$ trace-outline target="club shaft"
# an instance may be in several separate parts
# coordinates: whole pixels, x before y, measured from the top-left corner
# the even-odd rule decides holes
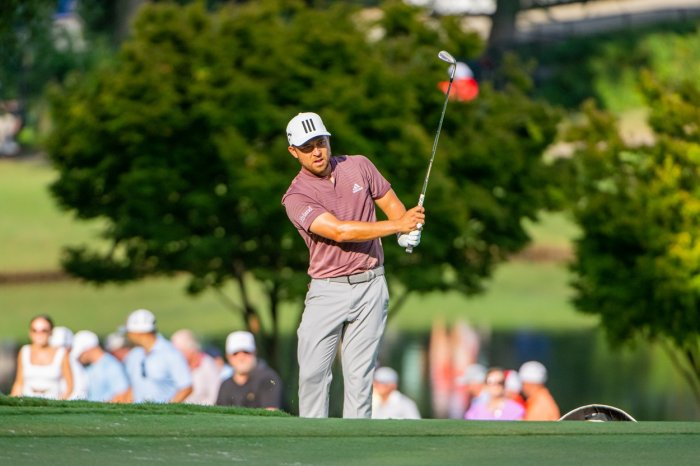
[[[454,74],[452,74],[449,81],[443,106],[432,149],[432,153],[429,162],[427,171],[419,198],[418,202],[418,206],[423,206],[432,167],[435,156],[440,134],[447,106],[454,77]],[[405,248],[407,253],[412,253],[413,247],[409,246]]]
[[[453,80],[452,77],[449,81],[448,86],[446,93],[446,97],[444,102],[441,115],[432,148],[431,159],[430,157],[428,168],[419,199],[419,205],[423,205],[421,201],[425,200],[424,199],[433,163],[435,157],[439,139],[448,101]]]

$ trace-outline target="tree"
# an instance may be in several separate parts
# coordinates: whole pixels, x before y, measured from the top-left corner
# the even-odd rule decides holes
[[[85,71],[94,67],[111,56],[112,50],[101,41],[99,32],[87,34],[78,17],[56,19],[57,0],[7,0],[0,3],[0,92],[0,102],[12,100],[17,109],[22,126],[37,130],[40,124],[45,89],[48,83],[62,81],[71,71],[76,69]],[[35,138],[29,137],[24,143],[33,144]],[[86,41],[90,46],[85,47]]]
[[[380,20],[366,19],[357,9],[338,3],[326,9],[310,9],[300,2],[261,1],[226,7],[211,13],[202,5],[146,4],[135,19],[132,37],[124,43],[115,64],[88,75],[74,75],[51,94],[54,129],[47,148],[60,176],[51,189],[59,204],[82,219],[105,218],[108,250],[69,247],[63,265],[70,273],[94,283],[132,281],[151,275],[188,274],[190,293],[214,290],[243,317],[251,330],[268,339],[263,347],[275,349],[281,302],[301,302],[306,289],[307,249],[287,218],[279,201],[299,166],[287,152],[283,130],[289,118],[301,110],[319,111],[332,133],[335,152],[369,154],[408,205],[415,201],[426,168],[443,98],[436,84],[447,76],[436,54],[443,47],[462,57],[474,56],[481,44],[475,35],[463,33],[455,17],[426,21],[419,10],[396,1],[386,3]],[[393,282],[407,293],[457,288],[475,294],[496,265],[528,242],[520,219],[534,216],[547,202],[540,188],[550,182],[540,154],[554,137],[558,112],[526,97],[531,84],[520,65],[512,63],[500,91],[485,84],[482,98],[474,104],[453,104],[445,120],[439,158],[433,170],[427,205],[430,218],[420,248],[408,256],[388,237],[385,248]],[[262,287],[267,303],[252,299],[250,289],[255,283]],[[225,284],[233,282],[238,287],[237,299],[224,295]]]
[[[700,402],[700,224],[700,134],[698,130],[700,91],[694,82],[660,83],[647,72],[643,79],[643,91],[651,110],[649,122],[655,133],[656,141],[651,147],[631,147],[620,138],[615,118],[588,103],[585,107],[585,120],[570,130],[569,139],[577,144],[578,149],[573,160],[574,214],[584,234],[576,243],[576,260],[573,267],[575,273],[576,305],[582,311],[600,316],[602,326],[614,344],[632,343],[637,338],[661,343]]]

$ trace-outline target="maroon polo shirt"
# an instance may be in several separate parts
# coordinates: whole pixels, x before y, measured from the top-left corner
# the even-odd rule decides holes
[[[310,226],[317,217],[327,211],[342,221],[355,221],[372,222],[376,221],[375,200],[384,196],[392,187],[389,183],[366,157],[360,155],[330,157],[332,180],[315,176],[302,168],[292,182],[282,199],[288,216],[308,246],[310,256],[308,274],[313,278],[327,278],[354,274],[383,265],[383,251],[380,239],[362,242],[348,242],[338,243],[310,232]]]

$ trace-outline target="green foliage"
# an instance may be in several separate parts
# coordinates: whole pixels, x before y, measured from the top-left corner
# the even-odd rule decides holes
[[[50,29],[51,9],[55,6],[55,2],[48,0],[7,0],[0,3],[0,56],[2,60],[0,64],[0,100],[17,97],[20,91],[19,87],[22,80],[25,62],[35,56],[38,50],[42,50],[46,44],[46,38]]]
[[[482,45],[476,35],[462,33],[452,18],[426,19],[419,10],[397,0],[387,2],[382,17],[372,21],[341,1],[326,9],[309,9],[301,2],[262,1],[224,7],[210,14],[203,5],[148,4],[142,8],[134,24],[133,37],[124,44],[116,64],[86,75],[75,75],[51,93],[54,130],[47,149],[61,176],[51,188],[59,203],[82,219],[106,219],[105,237],[113,246],[106,252],[83,247],[69,249],[64,264],[71,273],[96,283],[136,280],[149,275],[188,274],[190,292],[221,288],[231,280],[241,288],[239,307],[253,330],[262,312],[269,312],[276,323],[279,302],[300,300],[306,289],[307,251],[279,202],[299,166],[287,152],[283,129],[292,115],[307,110],[319,112],[332,133],[335,153],[367,154],[387,177],[406,204],[412,204],[422,183],[444,97],[436,86],[446,76],[444,64],[435,58],[439,49],[453,50],[458,57],[474,56]],[[386,251],[393,278],[413,292],[455,288],[472,294],[495,266],[529,240],[520,220],[533,217],[548,202],[541,188],[551,182],[540,155],[553,139],[558,115],[553,108],[529,98],[531,82],[520,64],[508,62],[502,91],[485,84],[477,102],[450,104],[426,202],[429,218],[421,247],[409,257],[388,237]],[[256,308],[247,297],[248,276],[262,281],[270,302],[267,310]]]
[[[700,95],[696,82],[664,83],[645,72],[642,81],[642,88],[652,110],[649,121],[656,135],[656,143],[650,147],[629,147],[620,139],[614,118],[589,104],[584,107],[585,120],[568,135],[578,148],[575,158],[575,217],[584,234],[576,243],[577,259],[573,267],[577,275],[574,285],[577,291],[576,305],[584,312],[600,315],[603,326],[614,342],[629,342],[636,336],[666,341],[679,350],[686,364],[682,369],[700,399],[700,337],[700,137],[698,131]]]
[[[109,55],[105,43],[95,36],[89,36],[90,46],[86,47],[77,43],[77,38],[56,23],[53,16],[57,1],[51,0],[5,0],[0,8],[0,55],[3,59],[0,63],[0,99],[19,98],[32,102],[41,97],[47,82],[60,81],[72,70],[88,70]]]
[[[102,36],[102,32],[88,31],[84,27],[76,34],[54,19],[54,14],[57,4],[56,0],[6,0],[0,3],[0,87],[0,101],[12,99],[18,101],[19,113],[23,127],[17,138],[22,147],[39,148],[43,134],[44,93],[47,84],[61,82],[71,71],[78,70],[86,71],[109,59],[113,52]]]

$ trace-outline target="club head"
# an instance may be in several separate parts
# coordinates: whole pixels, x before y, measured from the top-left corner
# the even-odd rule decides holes
[[[438,56],[441,60],[446,62],[450,64],[450,66],[448,71],[450,76],[451,81],[454,77],[456,69],[456,61],[454,57],[448,52],[443,50],[439,52]]]
[[[444,61],[452,65],[456,65],[456,61],[455,59],[451,54],[444,50],[439,52],[438,57],[439,58]]]

